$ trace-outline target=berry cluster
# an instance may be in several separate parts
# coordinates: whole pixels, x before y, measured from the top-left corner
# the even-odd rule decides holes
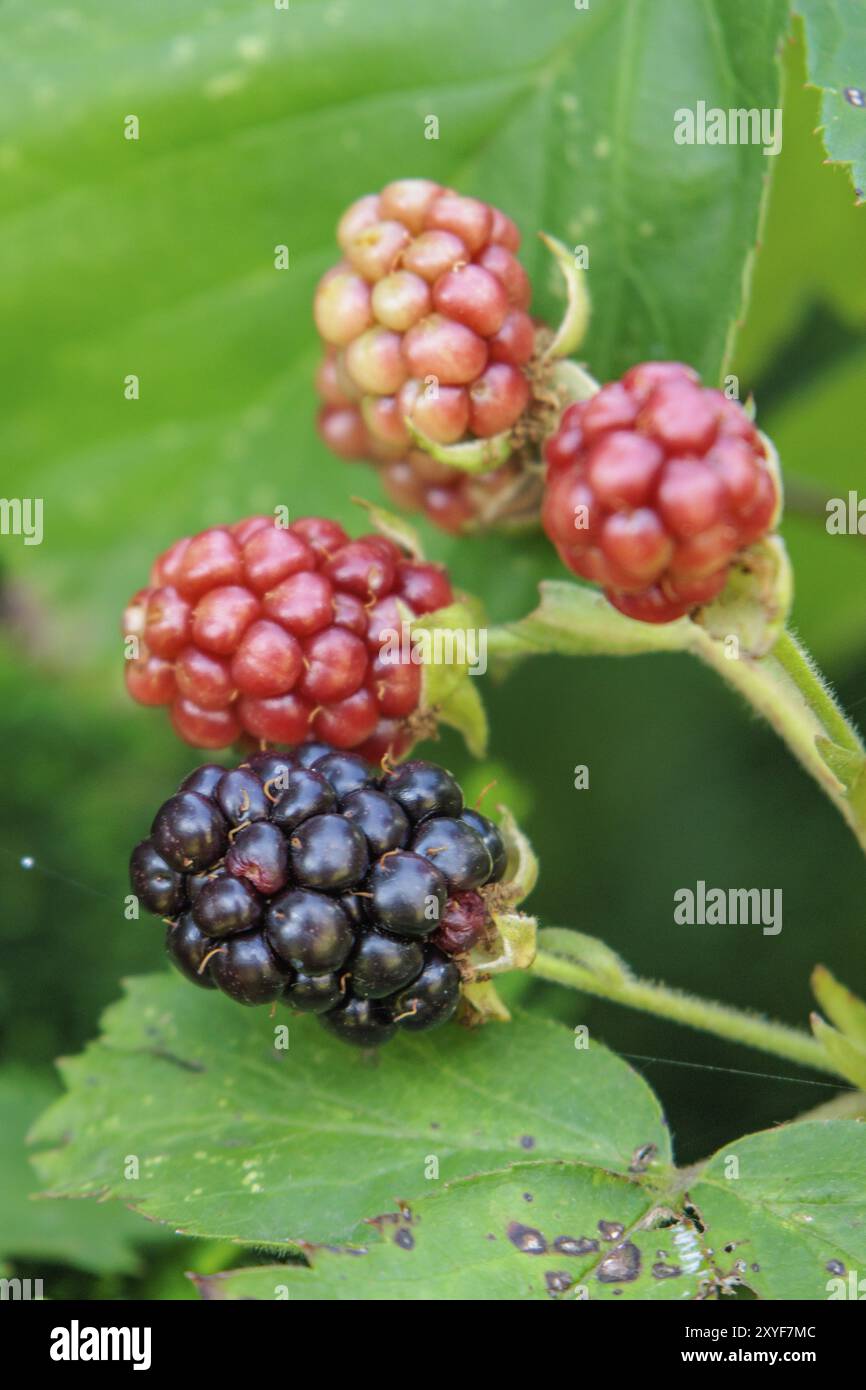
[[[461,973],[453,958],[484,939],[489,918],[482,888],[503,878],[507,853],[496,825],[477,811],[464,809],[461,789],[449,771],[427,761],[409,761],[381,774],[358,755],[311,742],[285,754],[262,752],[231,770],[209,763],[193,771],[157,813],[149,836],[134,849],[130,864],[131,885],[146,909],[168,920],[167,951],[185,977],[205,988],[218,988],[243,1005],[281,1000],[298,1011],[316,1013],[325,1027],[342,1039],[363,1046],[382,1044],[399,1030],[422,1031],[451,1019],[459,1004]]]
[[[466,439],[486,439],[512,428],[527,408],[532,394],[526,370],[535,348],[535,327],[529,315],[530,280],[516,256],[521,237],[514,223],[498,209],[424,179],[406,179],[388,184],[379,195],[362,196],[343,215],[336,232],[344,258],[324,275],[315,294],[314,317],[327,349],[316,382],[323,404],[319,419],[320,433],[333,452],[350,459],[367,458],[381,466],[384,485],[398,505],[422,509],[443,529],[457,533],[502,505],[515,492],[522,471],[513,459],[484,474],[468,476],[413,447],[406,418],[437,444],[450,445]]]
[[[443,569],[409,559],[394,542],[376,534],[351,540],[340,526],[328,519],[308,517],[282,528],[269,516],[255,516],[228,527],[215,527],[175,543],[154,564],[150,585],[136,593],[124,613],[124,633],[138,638],[138,655],[125,663],[128,692],[143,705],[169,705],[174,730],[192,746],[214,749],[229,745],[244,734],[257,741],[294,744],[316,737],[340,748],[354,748],[376,762],[388,751],[397,756],[413,742],[408,721],[421,700],[420,665],[383,656],[383,634],[400,631],[401,613],[417,616],[448,605],[454,596]]]
[[[627,616],[649,622],[669,622],[712,600],[724,587],[734,556],[772,529],[780,506],[779,488],[763,440],[742,407],[718,390],[703,388],[695,371],[676,362],[648,362],[630,369],[621,380],[604,386],[589,400],[570,406],[546,449],[547,483],[541,519],[563,562],[576,573],[601,585],[612,604]]]

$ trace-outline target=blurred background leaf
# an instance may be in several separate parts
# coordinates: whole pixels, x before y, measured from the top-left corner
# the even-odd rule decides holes
[[[0,1071],[0,1258],[13,1262],[30,1261],[43,1271],[45,1297],[54,1296],[46,1266],[67,1265],[95,1274],[142,1272],[133,1241],[140,1241],[150,1228],[116,1202],[109,1206],[73,1201],[30,1200],[40,1186],[27,1159],[24,1143],[28,1130],[40,1112],[59,1095],[58,1082],[34,1070],[15,1067]]]
[[[317,466],[326,454],[314,435],[311,381],[317,350],[310,304],[317,277],[336,257],[334,228],[341,209],[359,195],[406,173],[434,177],[500,204],[518,219],[541,312],[554,315],[559,276],[535,235],[541,229],[589,247],[595,314],[586,351],[597,375],[609,376],[641,356],[682,355],[715,380],[740,306],[744,266],[753,246],[770,164],[757,145],[675,145],[673,111],[703,101],[720,106],[778,106],[777,50],[786,22],[785,0],[706,6],[602,0],[587,9],[507,3],[409,5],[395,24],[392,7],[372,0],[278,9],[241,3],[138,5],[133,14],[90,0],[73,11],[15,0],[3,9],[9,78],[0,97],[0,125],[10,130],[0,202],[0,248],[6,268],[0,310],[15,327],[0,358],[12,408],[0,427],[0,452],[47,503],[45,547],[9,555],[49,604],[53,649],[104,656],[113,644],[119,596],[142,583],[154,553],[182,533],[284,501],[294,514],[326,509],[348,519],[350,492],[379,493],[369,472]],[[502,597],[516,611],[551,558],[537,543]],[[440,139],[424,139],[425,114],[439,117]],[[290,270],[274,270],[274,250],[288,245]],[[124,399],[127,375],[139,377],[140,399]],[[138,140],[123,138],[129,115],[141,124]],[[484,577],[468,556],[465,583]],[[480,550],[488,566],[501,541]]]

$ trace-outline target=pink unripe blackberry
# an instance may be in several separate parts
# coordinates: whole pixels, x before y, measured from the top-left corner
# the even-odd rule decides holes
[[[540,500],[540,469],[528,469],[517,453],[531,438],[537,460],[541,431],[524,427],[510,458],[507,443],[486,469],[462,471],[428,452],[507,435],[524,417],[528,420],[536,400],[534,385],[550,407],[539,364],[538,327],[529,316],[531,284],[517,257],[521,237],[513,221],[496,208],[423,179],[405,179],[358,200],[342,217],[336,235],[345,259],[325,274],[316,292],[313,315],[327,352],[316,379],[322,403],[318,428],[329,448],[343,458],[366,458],[380,468],[388,494],[403,507],[422,509],[445,530],[458,531],[500,520],[536,516]]]
[[[377,534],[351,540],[340,526],[326,518],[304,517],[284,529],[268,516],[250,518],[228,527],[216,527],[174,544],[154,563],[150,585],[135,594],[124,614],[124,632],[130,644],[125,678],[130,695],[141,704],[168,706],[175,731],[193,746],[217,749],[243,738],[290,744],[322,739],[339,748],[356,749],[375,761],[404,752],[414,742],[414,720],[422,699],[422,673],[417,661],[383,656],[383,643],[400,635],[402,621],[448,606],[454,599],[446,571],[407,556],[395,542]]]
[[[543,525],[564,563],[575,573],[602,586],[612,604],[628,616],[651,622],[671,622],[716,597],[723,588],[735,557],[774,528],[781,505],[779,486],[767,443],[741,406],[717,390],[704,388],[694,370],[675,362],[647,362],[633,368],[619,381],[604,386],[592,398],[570,406],[546,448],[547,482],[542,513]]]

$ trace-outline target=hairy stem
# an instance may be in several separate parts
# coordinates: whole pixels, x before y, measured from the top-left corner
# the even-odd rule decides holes
[[[710,666],[771,724],[793,753],[838,808],[866,853],[866,748],[810,656],[789,632],[782,632],[769,653],[761,658],[744,654],[688,619],[657,626],[635,622],[618,614],[601,594],[585,587],[561,581],[543,582],[539,607],[522,620],[489,630],[488,651],[491,662],[505,669],[527,656],[553,653],[572,656],[605,654],[623,656],[660,652],[688,652]]]
[[[824,790],[848,823],[862,848],[866,853],[866,799],[856,788],[851,795],[822,757],[818,740],[823,738],[855,757],[864,758],[863,745],[854,727],[847,719],[827,683],[805,650],[788,631],[783,632],[769,654],[761,659],[742,657],[737,660],[727,660],[724,646],[696,627],[689,649],[715,670],[747,700],[774,728],[803,766]]]
[[[654,983],[629,976],[600,973],[576,960],[546,949],[542,945],[529,971],[541,979],[605,998],[777,1056],[806,1067],[837,1076],[835,1068],[819,1043],[803,1031]]]
[[[789,677],[796,685],[815,716],[821,722],[829,737],[840,746],[859,753],[864,753],[863,742],[848,720],[816,665],[805,650],[787,630],[781,636],[774,647],[772,655],[784,669]]]

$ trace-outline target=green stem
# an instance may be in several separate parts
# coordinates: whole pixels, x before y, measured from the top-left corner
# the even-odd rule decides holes
[[[770,723],[804,767],[820,785],[848,823],[862,849],[866,852],[866,797],[863,793],[864,780],[850,792],[823,758],[819,740],[825,739],[856,758],[864,758],[863,744],[810,657],[789,632],[783,632],[768,655],[759,659],[748,657],[728,661],[723,646],[694,624],[688,649],[716,671],[748,701]]]
[[[529,972],[542,979],[599,996],[763,1051],[803,1066],[836,1076],[837,1072],[819,1042],[800,1030],[657,984],[628,976],[601,975],[577,961],[541,948],[537,953]]]
[[[487,637],[490,661],[504,668],[527,656],[554,653],[565,655],[634,655],[652,652],[688,652],[711,667],[767,720],[840,811],[866,853],[866,748],[811,658],[789,632],[782,632],[768,655],[757,657],[731,652],[728,645],[688,618],[657,626],[632,621],[617,613],[598,591],[560,581],[542,583],[540,607],[521,621],[490,629]]]
[[[797,686],[813,713],[820,721],[830,737],[840,746],[858,753],[864,753],[862,741],[847,719],[829,687],[822,677],[816,665],[805,650],[788,631],[784,631],[771,653]]]

